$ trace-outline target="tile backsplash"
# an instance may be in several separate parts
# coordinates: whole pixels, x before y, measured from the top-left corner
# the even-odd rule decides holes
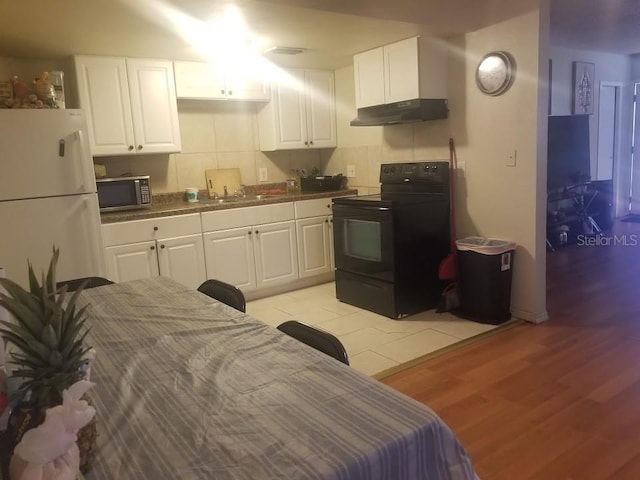
[[[159,154],[107,157],[95,157],[93,162],[105,164],[108,176],[117,176],[128,173],[137,175],[146,174],[151,175],[153,193],[168,193],[184,191],[188,187],[206,188],[204,170],[214,168],[240,168],[242,182],[247,185],[283,182],[292,175],[291,169],[310,169],[317,167],[321,169],[320,150],[300,150],[269,152],[260,152],[259,145],[257,114],[258,104],[247,102],[195,102],[179,101],[178,106],[182,145],[182,152],[173,154]],[[260,168],[267,168],[267,182],[258,182]]]

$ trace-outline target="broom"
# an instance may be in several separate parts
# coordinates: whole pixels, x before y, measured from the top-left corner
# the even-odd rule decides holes
[[[455,210],[454,206],[455,192],[454,188],[457,165],[457,159],[453,137],[449,141],[450,165],[450,218],[451,228],[450,253],[440,262],[438,274],[440,280],[449,281],[442,293],[441,303],[437,311],[440,312],[454,310],[459,307],[459,294],[457,286],[458,270],[458,262],[456,244]]]

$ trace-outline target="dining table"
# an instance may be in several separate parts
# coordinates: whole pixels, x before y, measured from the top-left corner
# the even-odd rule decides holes
[[[328,480],[458,480],[477,479],[470,457],[454,433],[431,408],[415,400],[252,317],[170,279],[155,277],[86,289],[79,295],[78,306],[86,305],[86,324],[90,330],[84,342],[97,352],[89,377],[96,384],[88,393],[96,410],[98,434],[94,458],[84,480],[187,480],[204,479],[227,480],[319,479]]]

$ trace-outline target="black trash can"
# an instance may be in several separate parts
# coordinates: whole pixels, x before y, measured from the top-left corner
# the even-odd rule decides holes
[[[511,318],[510,308],[512,273],[515,248],[515,243],[507,241],[480,237],[467,237],[456,242],[457,246],[459,275],[460,314],[464,317],[484,323],[497,324],[503,323]]]

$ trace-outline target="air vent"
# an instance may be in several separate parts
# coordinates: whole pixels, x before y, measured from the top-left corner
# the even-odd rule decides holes
[[[296,55],[302,53],[306,50],[305,48],[295,47],[279,46],[275,46],[266,50],[265,53],[284,55]]]

